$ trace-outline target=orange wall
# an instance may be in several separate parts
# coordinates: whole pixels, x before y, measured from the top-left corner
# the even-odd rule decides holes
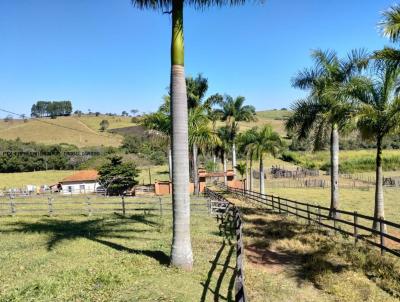
[[[163,182],[156,182],[155,185],[155,194],[158,195],[167,195],[172,194],[172,185],[170,182],[166,181],[161,181]],[[228,181],[228,186],[234,187],[235,188],[242,189],[244,188],[244,184],[242,181],[238,180],[230,180],[232,181]],[[201,182],[199,183],[200,189],[200,193],[204,192],[206,186],[205,182]],[[194,193],[194,184],[190,182],[189,187],[189,193]]]

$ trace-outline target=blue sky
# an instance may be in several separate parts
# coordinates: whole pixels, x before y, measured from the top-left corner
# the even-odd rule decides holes
[[[137,109],[147,112],[157,108],[169,82],[170,17],[159,12],[138,10],[131,5],[129,0],[0,0],[0,108],[27,114],[32,104],[38,100],[72,100],[75,109],[119,113],[123,110]],[[185,27],[186,75],[201,73],[209,79],[209,93],[227,93],[233,96],[242,95],[259,110],[263,109],[288,107],[292,101],[304,95],[304,92],[291,88],[290,79],[298,70],[310,65],[309,51],[316,48],[335,49],[343,56],[352,48],[377,49],[389,44],[388,40],[379,35],[377,24],[381,18],[381,12],[395,2],[384,0],[267,0],[263,5],[251,3],[240,7],[211,8],[201,11],[185,8]]]

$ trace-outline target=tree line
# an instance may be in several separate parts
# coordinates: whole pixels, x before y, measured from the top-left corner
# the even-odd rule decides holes
[[[97,148],[81,150],[77,147],[73,145],[69,145],[65,144],[61,145],[49,145],[39,144],[32,142],[23,142],[19,139],[13,140],[8,140],[0,139],[0,173],[27,172],[49,170],[69,170],[78,168],[79,166],[98,154]]]
[[[71,115],[72,111],[72,105],[71,101],[37,101],[35,105],[34,103],[31,108],[31,116],[36,118],[43,117],[49,117],[54,118],[58,116],[67,116]]]

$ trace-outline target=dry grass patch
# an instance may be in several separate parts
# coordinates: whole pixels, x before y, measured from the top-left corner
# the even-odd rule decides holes
[[[231,199],[241,207],[244,218],[244,234],[246,250],[246,275],[247,286],[252,289],[251,297],[253,301],[319,301],[397,301],[400,296],[400,260],[391,256],[381,257],[379,251],[361,244],[355,247],[353,241],[339,235],[335,236],[312,225],[308,225],[303,221],[289,217],[275,214],[264,208],[258,208],[242,201]],[[263,297],[262,292],[268,286],[268,295]]]

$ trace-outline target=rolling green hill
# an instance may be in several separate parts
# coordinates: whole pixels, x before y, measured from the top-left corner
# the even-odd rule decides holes
[[[19,138],[23,141],[27,142],[34,141],[38,143],[51,144],[55,144],[66,143],[75,145],[79,147],[102,146],[112,146],[116,147],[120,145],[123,137],[122,134],[131,133],[136,133],[138,130],[132,122],[130,117],[110,116],[91,116],[85,115],[80,117],[75,116],[65,117],[59,117],[55,119],[44,118],[35,120],[29,119],[25,122],[21,120],[14,120],[7,122],[0,120],[0,138],[5,139],[14,139]],[[249,123],[240,122],[240,130],[243,131],[254,126],[261,126],[267,123],[271,124],[281,135],[285,135],[284,125],[284,121],[290,113],[290,111],[280,110],[266,110],[257,112],[257,121]],[[108,120],[109,124],[108,131],[102,133],[99,129],[99,124],[104,119]]]
[[[106,132],[100,132],[99,127],[100,121],[104,119],[108,120],[110,125],[109,129],[120,128],[126,127],[132,125],[129,118],[125,117],[93,116],[86,116],[78,117],[72,116],[70,117],[59,117],[55,119],[44,118],[40,119],[30,119],[25,122],[21,120],[13,120],[8,122],[0,121],[0,138],[5,139],[14,139],[19,138],[23,141],[29,142],[34,141],[38,143],[51,144],[67,143],[75,145],[79,147],[98,146],[119,146],[122,140],[122,136],[117,134],[113,134]]]

